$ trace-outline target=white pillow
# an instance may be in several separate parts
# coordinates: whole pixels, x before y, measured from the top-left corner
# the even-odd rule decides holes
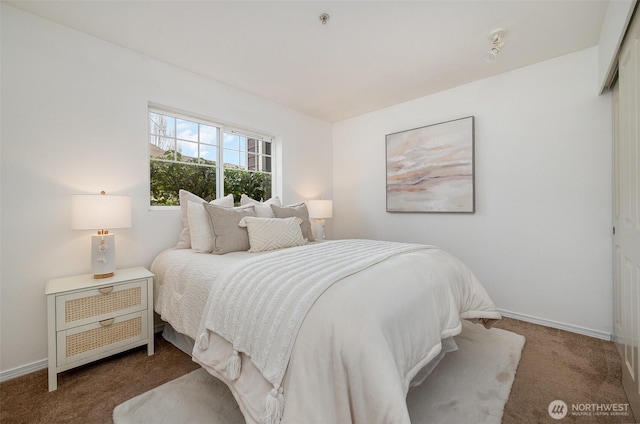
[[[191,248],[191,239],[188,214],[188,205],[189,201],[201,204],[201,203],[206,201],[198,196],[190,192],[181,189],[179,192],[179,196],[181,211],[182,222],[183,226],[176,248],[181,249],[186,249]],[[210,203],[216,205],[227,207],[234,207],[234,199],[232,193],[222,198],[212,200]],[[207,219],[204,209],[201,209]]]
[[[300,224],[302,221],[299,217],[281,218],[272,218],[244,217],[239,221],[239,226],[247,228],[250,247],[249,252],[260,252],[289,247],[302,246],[308,242],[302,235]]]
[[[263,202],[261,202],[251,198],[245,194],[242,194],[240,201],[241,206],[250,205],[255,205],[256,217],[271,218],[275,218],[274,214],[270,206],[273,205],[277,206],[281,206],[281,202],[279,198],[275,196]]]
[[[208,215],[205,210],[202,202],[198,202],[188,201],[188,206],[187,210],[189,225],[189,229],[191,244],[191,248],[194,252],[203,253],[210,253],[213,249],[213,236]]]

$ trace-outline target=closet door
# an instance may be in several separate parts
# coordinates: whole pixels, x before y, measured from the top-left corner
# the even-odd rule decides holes
[[[614,334],[622,359],[623,384],[635,416],[640,417],[640,257],[640,18],[637,13],[630,26],[621,49],[618,62],[619,79],[614,91],[614,226],[614,297],[615,323]]]

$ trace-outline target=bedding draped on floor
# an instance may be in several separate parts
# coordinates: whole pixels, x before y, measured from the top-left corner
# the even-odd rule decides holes
[[[448,424],[452,423],[467,424],[500,424],[524,344],[524,337],[504,330],[497,329],[487,330],[479,325],[463,322],[463,333],[455,337],[459,350],[447,355],[422,385],[410,389],[407,398],[407,404],[412,424]],[[116,407],[113,412],[114,424],[176,423],[243,424],[245,420],[231,392],[221,381],[210,375],[204,369],[200,369],[133,398]]]

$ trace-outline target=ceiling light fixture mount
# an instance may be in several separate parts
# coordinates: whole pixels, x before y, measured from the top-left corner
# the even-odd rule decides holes
[[[327,13],[321,13],[319,17],[320,22],[324,25],[326,25],[328,22],[330,18],[330,15]]]
[[[504,43],[503,39],[506,33],[506,29],[501,28],[493,30],[489,33],[488,37],[492,44],[492,48],[485,53],[484,58],[485,62],[490,63],[494,62],[496,59],[498,54],[502,49],[504,47]]]

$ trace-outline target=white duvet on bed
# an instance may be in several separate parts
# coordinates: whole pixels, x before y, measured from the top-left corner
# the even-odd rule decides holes
[[[485,291],[465,265],[440,249],[428,249],[397,255],[345,278],[330,287],[315,303],[307,315],[298,334],[284,380],[285,409],[282,422],[299,424],[312,423],[410,423],[405,399],[411,381],[421,369],[442,351],[442,339],[458,334],[461,329],[460,318],[500,319],[499,315]],[[178,331],[195,339],[209,292],[215,285],[216,277],[229,265],[256,254],[238,252],[220,256],[194,253],[188,250],[169,250],[158,256],[151,269],[156,276],[155,310]],[[247,356],[242,355],[242,373],[237,380],[231,381],[225,377],[225,367],[233,347],[223,339],[212,333],[209,349],[198,353],[197,362],[230,386],[248,423],[260,422],[265,399],[272,387],[263,377]]]

